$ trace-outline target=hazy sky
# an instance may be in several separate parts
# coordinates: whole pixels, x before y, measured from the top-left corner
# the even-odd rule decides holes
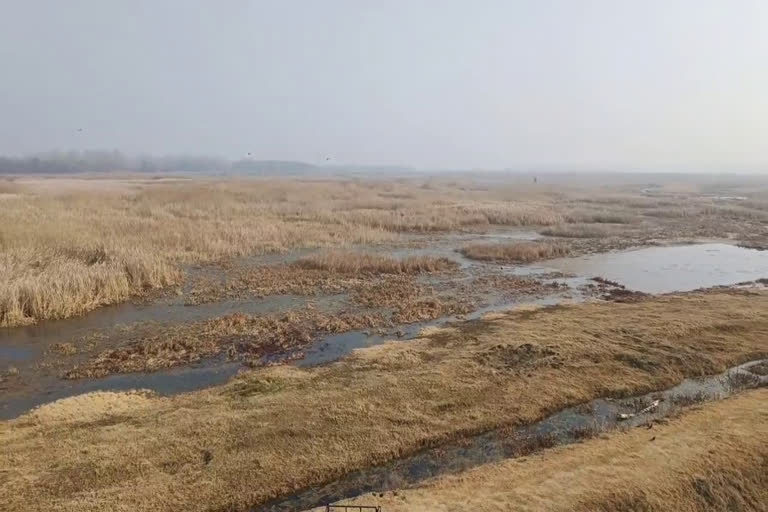
[[[651,169],[768,169],[768,0],[603,0],[460,1],[428,0],[248,0],[0,0],[0,153],[19,154],[51,149],[120,149],[129,153],[199,153],[238,158],[252,152],[255,158],[324,161],[328,155],[337,163],[407,164],[435,168],[491,168],[543,166]]]

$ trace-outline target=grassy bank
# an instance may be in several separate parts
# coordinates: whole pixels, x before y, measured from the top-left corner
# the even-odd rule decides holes
[[[462,248],[461,253],[466,257],[477,260],[504,263],[529,263],[569,255],[570,249],[565,245],[560,243],[540,242],[527,242],[525,243],[474,244]]]
[[[459,475],[441,478],[415,489],[405,489],[381,497],[369,495],[350,501],[359,504],[380,505],[388,512],[427,512],[461,510],[488,512],[511,510],[530,512],[561,512],[698,511],[765,511],[768,501],[768,390],[757,390],[720,402],[700,407],[664,425],[657,425],[652,429],[639,428],[570,446],[557,448],[534,456],[483,466]]]
[[[600,303],[519,311],[435,331],[409,343],[391,343],[358,351],[338,363],[311,369],[276,367],[245,373],[226,386],[167,398],[125,393],[94,393],[56,402],[15,420],[0,423],[1,509],[10,511],[55,508],[59,510],[247,510],[250,506],[353,470],[406,454],[428,445],[501,426],[531,422],[561,408],[600,396],[624,396],[671,386],[687,376],[716,373],[742,361],[764,357],[768,352],[768,293],[716,292],[657,298],[628,304]]]

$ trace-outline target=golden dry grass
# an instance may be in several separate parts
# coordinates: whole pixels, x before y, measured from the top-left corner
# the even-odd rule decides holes
[[[640,428],[595,439],[575,445],[556,448],[533,456],[482,466],[458,475],[439,478],[414,489],[404,489],[381,497],[368,495],[343,503],[379,505],[387,512],[442,512],[465,510],[482,512],[603,511],[607,512],[642,511],[768,511],[768,390],[757,390],[719,402],[700,407],[651,430]]]
[[[153,289],[163,288],[180,282],[183,273],[166,260],[155,257],[152,253],[140,248],[123,247],[111,249],[84,246],[79,248],[39,249],[28,248],[13,250],[0,255],[0,326],[11,326],[32,323],[38,319],[52,319],[76,316],[101,306],[120,302]]]
[[[249,372],[223,387],[166,398],[134,398],[123,407],[120,394],[111,395],[108,401],[94,400],[90,394],[61,401],[0,425],[0,508],[10,511],[51,509],[80,511],[247,510],[250,506],[358,468],[382,462],[444,441],[502,426],[532,422],[559,409],[600,396],[623,396],[669,387],[687,376],[716,373],[740,362],[768,355],[768,293],[715,291],[707,293],[660,297],[630,304],[597,303],[513,312],[428,333],[409,343],[390,343],[362,350],[335,364],[311,369],[280,367]]]
[[[484,230],[493,226],[550,226],[547,235],[592,239],[642,237],[644,230],[656,238],[718,236],[734,232],[754,243],[764,242],[765,201],[759,190],[751,190],[751,200],[735,205],[715,204],[711,198],[694,196],[700,186],[667,187],[659,190],[667,194],[686,192],[686,197],[647,197],[621,189],[508,183],[498,179],[492,184],[476,183],[465,177],[368,180],[259,179],[222,181],[213,179],[151,179],[129,175],[120,179],[66,177],[2,180],[0,187],[0,326],[20,325],[44,319],[69,317],[142,294],[180,284],[186,264],[213,263],[240,257],[305,248],[344,247],[388,243],[404,235]],[[697,213],[687,217],[678,211]],[[604,223],[629,223],[621,226]]]
[[[568,255],[570,251],[567,245],[559,243],[543,242],[521,242],[523,243],[475,244],[461,248],[461,253],[466,257],[477,260],[510,263],[529,263]]]
[[[9,196],[15,195],[22,192],[22,187],[13,180],[5,178],[0,178],[0,199],[4,196]]]
[[[446,258],[439,258],[427,256],[413,256],[400,259],[385,255],[366,252],[332,251],[325,251],[296,260],[295,265],[303,268],[350,274],[414,274],[426,272],[434,272],[455,269],[458,265],[453,261]]]
[[[218,181],[201,179],[172,181],[127,179],[111,180],[61,178],[3,183],[5,193],[0,211],[0,326],[19,325],[45,319],[69,317],[146,292],[180,283],[184,264],[214,262],[229,258],[311,247],[334,247],[356,244],[374,244],[395,239],[402,232],[429,232],[503,225],[511,226],[555,223],[562,219],[553,206],[553,196],[544,190],[532,192],[524,187],[503,187],[490,191],[473,191],[435,181],[424,189],[419,182],[382,182],[283,180]]]

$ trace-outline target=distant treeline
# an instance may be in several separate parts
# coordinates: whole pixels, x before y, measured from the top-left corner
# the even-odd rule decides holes
[[[214,157],[198,156],[127,156],[118,151],[70,151],[66,152],[49,152],[27,157],[0,157],[0,174],[51,174],[116,171],[157,173],[170,172],[197,173],[225,173],[230,172],[256,174],[303,174],[318,168],[314,165],[302,162],[254,160],[250,159],[234,161]]]

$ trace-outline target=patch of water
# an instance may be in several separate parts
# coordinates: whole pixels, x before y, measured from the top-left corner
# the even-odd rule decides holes
[[[45,321],[33,325],[10,328],[0,328],[0,364],[6,359],[22,360],[37,357],[54,343],[69,341],[95,331],[111,328],[120,325],[129,325],[140,322],[184,323],[204,320],[238,312],[250,314],[275,312],[299,308],[311,301],[317,302],[322,299],[285,295],[268,297],[263,299],[227,301],[190,306],[164,303],[144,304],[125,303],[101,308],[80,317],[59,320]],[[344,300],[340,295],[321,298],[330,305]]]
[[[390,341],[406,341],[419,337],[422,330],[427,327],[438,327],[454,322],[465,320],[476,320],[489,313],[513,310],[521,305],[542,306],[555,305],[563,301],[561,296],[548,296],[540,298],[531,298],[513,302],[498,302],[475,310],[467,315],[442,317],[429,321],[402,325],[387,331],[383,334],[372,334],[367,331],[351,331],[322,338],[303,351],[301,357],[293,359],[293,364],[302,367],[312,367],[336,361],[354,350],[374,346]]]
[[[204,364],[194,367],[183,367],[155,373],[139,373],[114,375],[98,379],[65,380],[61,379],[50,379],[43,392],[35,393],[12,393],[0,402],[0,420],[12,419],[40,405],[75,395],[96,391],[122,391],[144,389],[167,395],[197,390],[224,383],[234,376],[241,367],[236,363],[217,363],[216,365]]]
[[[0,345],[0,372],[3,368],[2,367],[3,364],[18,361],[24,361],[33,357],[34,353],[33,351],[23,347],[11,346],[6,346]]]
[[[65,380],[59,377],[60,369],[47,369],[39,364],[47,361],[45,354],[55,343],[69,342],[92,333],[104,331],[109,336],[115,327],[140,322],[164,324],[200,321],[237,312],[254,314],[286,311],[302,307],[311,302],[326,310],[333,311],[346,305],[346,297],[342,295],[319,297],[299,297],[286,295],[254,300],[230,301],[192,306],[166,303],[139,305],[129,303],[102,308],[82,317],[44,322],[29,326],[0,329],[0,374],[13,366],[19,373],[0,393],[0,419],[9,419],[24,413],[32,407],[70,396],[97,390],[109,390],[148,389],[165,395],[201,389],[226,382],[240,366],[239,363],[225,363],[219,360],[209,360],[192,367],[177,368],[150,373],[120,374],[98,379]],[[119,336],[113,336],[98,351],[121,341]],[[70,367],[76,363],[75,358],[85,358],[88,354],[74,355]]]
[[[768,377],[759,377],[749,373],[748,368],[763,361],[755,361],[734,368],[720,375],[699,379],[689,379],[671,389],[622,400],[597,399],[582,405],[566,409],[536,423],[516,429],[494,431],[429,449],[389,463],[349,473],[336,480],[254,508],[251,512],[276,512],[305,510],[372,492],[382,492],[406,488],[433,477],[465,471],[477,466],[525,455],[556,444],[569,444],[606,430],[634,427],[647,424],[670,415],[691,404],[720,399],[747,388],[768,385]],[[733,375],[748,375],[753,379],[748,386],[733,388]],[[657,401],[658,405],[643,413],[637,413],[638,409]],[[620,414],[635,414],[626,420],[619,420]]]
[[[654,294],[730,285],[768,277],[768,252],[720,243],[708,243],[680,246],[646,248],[621,252],[605,253],[573,258],[563,258],[547,261],[546,265],[552,269],[589,277],[602,277],[619,283],[631,290]]]

